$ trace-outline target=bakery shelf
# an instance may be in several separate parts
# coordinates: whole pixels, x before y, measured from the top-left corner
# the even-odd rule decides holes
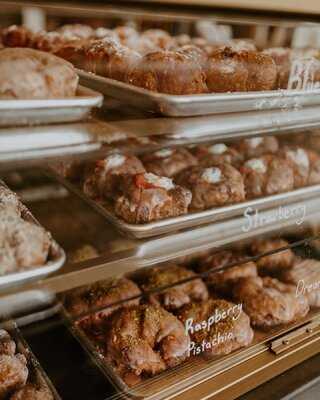
[[[22,127],[0,128],[0,168],[17,168],[17,164],[24,165],[33,162],[41,164],[44,160],[70,157],[76,155],[89,155],[96,152],[108,152],[103,147],[127,138],[150,136],[160,140],[162,146],[168,145],[193,143],[207,141],[219,141],[259,135],[290,133],[294,134],[304,129],[311,129],[320,127],[319,113],[320,107],[308,107],[298,110],[274,110],[234,114],[227,117],[224,115],[195,117],[191,118],[161,118],[150,115],[142,116],[134,110],[126,111],[121,115],[117,104],[117,109],[112,108],[100,111],[98,116],[90,121],[76,123],[48,125],[31,127]]]
[[[261,92],[253,98],[251,93],[198,96],[221,102],[209,109],[193,95],[173,98],[159,93],[146,93],[132,87],[80,72],[88,84],[105,93],[103,108],[93,110],[85,121],[63,123],[46,119],[47,124],[9,127],[0,123],[0,175],[17,194],[35,217],[61,245],[66,255],[66,263],[52,274],[0,290],[0,323],[13,318],[20,327],[24,339],[63,399],[86,398],[93,400],[131,398],[188,400],[211,398],[215,400],[233,399],[320,351],[320,307],[320,295],[316,292],[316,300],[310,300],[284,324],[262,332],[262,327],[271,321],[277,308],[299,310],[296,278],[311,279],[311,284],[318,285],[320,211],[319,206],[319,185],[309,186],[319,178],[318,158],[320,118],[319,84],[311,78],[302,79],[302,87],[316,89],[315,94],[307,93],[300,103],[295,92]],[[104,304],[111,288],[103,285],[110,279],[112,289],[117,289],[118,279],[129,279],[136,287],[143,306],[156,300],[174,319],[181,312],[164,301],[166,289],[188,296],[187,305],[202,301],[201,310],[217,295],[244,308],[247,300],[235,294],[233,285],[222,282],[224,293],[209,279],[214,271],[218,278],[233,271],[248,272],[246,264],[250,264],[249,276],[267,288],[273,287],[264,282],[276,275],[285,287],[285,300],[276,302],[259,329],[253,315],[247,310],[246,333],[255,331],[254,341],[228,355],[215,358],[197,357],[149,379],[144,379],[135,387],[129,388],[121,371],[107,372],[102,354],[83,338],[78,328],[83,317],[91,322],[119,304]],[[229,160],[244,176],[247,192],[242,198],[252,198],[250,182],[244,163],[271,152],[265,160],[286,160],[292,186],[289,192],[223,208],[226,213],[213,220],[221,210],[207,209],[194,218],[191,212],[172,221],[160,220],[147,226],[129,226],[113,216],[105,219],[105,211],[79,193],[83,183],[95,183],[95,178],[100,179],[99,173],[90,175],[93,162],[118,152],[136,155],[148,170],[162,170],[161,176],[178,176],[181,161],[182,168],[199,163],[199,171]],[[242,14],[235,11],[214,9],[211,2],[186,0],[150,2],[145,8],[144,1],[101,4],[0,1],[2,27],[29,21],[48,31],[53,31],[63,24],[83,23],[112,29],[127,24],[136,28],[138,38],[148,29],[165,29],[180,47],[186,38],[201,48],[201,36],[209,42],[233,45],[236,50],[254,44],[259,52],[265,48],[290,47],[289,58],[307,54],[293,49],[315,45],[319,38],[317,25],[304,23],[305,18]],[[158,269],[162,267],[168,270],[169,282],[145,289],[143,278],[156,266],[155,276],[165,278]],[[268,257],[276,263],[274,256],[290,270],[281,272],[271,268],[269,276],[260,258]],[[208,298],[182,291],[180,285],[201,280],[202,294],[207,292]],[[62,303],[73,290],[81,311],[72,315]],[[223,35],[223,41],[211,41],[203,29],[209,27]],[[231,254],[233,261],[219,264],[219,252]],[[153,157],[157,150],[165,150],[159,158],[169,159],[169,167]],[[120,304],[130,301],[130,288],[121,292]],[[117,197],[112,194],[93,190],[92,197]],[[286,178],[275,173],[279,178],[277,189],[281,193]],[[267,180],[266,172],[250,163],[253,169]],[[179,268],[190,276],[177,282]],[[262,137],[275,135],[267,140],[279,145],[266,145]],[[235,4],[236,0],[221,0],[220,5]],[[282,246],[267,248],[273,240]],[[83,293],[88,294],[82,304],[78,302]],[[151,350],[160,356],[158,344]],[[102,331],[91,330],[96,339]],[[110,167],[106,158],[103,173]],[[22,103],[23,114],[27,113],[26,103]],[[182,159],[171,158],[172,154],[182,155]],[[312,57],[319,58],[319,53],[311,51]],[[107,347],[107,336],[103,336],[103,344]],[[215,178],[210,178],[206,183],[216,183]],[[186,188],[191,182],[181,179]],[[207,111],[220,113],[203,116]],[[265,250],[256,250],[259,242]],[[229,99],[237,100],[230,108]],[[287,87],[278,82],[273,87]],[[116,358],[110,351],[108,360]],[[110,332],[115,327],[108,321]],[[230,189],[237,189],[231,180]],[[162,110],[171,117],[161,116]],[[291,162],[288,152],[294,152]],[[217,271],[212,263],[217,259]],[[69,176],[67,184],[62,175]],[[273,290],[283,293],[277,286]],[[89,284],[89,292],[83,291]]]
[[[15,14],[20,15],[22,8],[35,6],[41,8],[49,17],[67,17],[75,19],[75,16],[82,18],[94,18],[98,14],[103,17],[108,18],[121,18],[126,19],[129,17],[138,20],[142,19],[150,21],[161,21],[166,20],[172,22],[176,22],[177,20],[192,21],[202,17],[215,19],[222,22],[229,21],[233,22],[244,21],[248,21],[258,23],[276,23],[283,26],[295,26],[303,21],[312,19],[316,21],[316,16],[310,19],[310,15],[301,15],[307,8],[302,8],[299,2],[299,12],[301,17],[297,19],[292,15],[267,15],[255,14],[253,15],[240,12],[241,7],[222,7],[217,8],[218,4],[213,4],[208,0],[201,0],[200,2],[193,0],[169,0],[157,1],[157,13],[153,13],[154,1],[148,3],[146,0],[129,1],[130,3],[115,1],[106,2],[98,4],[85,4],[81,0],[74,3],[62,4],[58,4],[51,1],[30,1],[25,2],[17,1],[1,1],[4,12],[10,15]],[[208,6],[212,6],[212,15],[208,14],[208,8],[202,8],[203,5]],[[267,0],[258,0],[259,2],[270,5]],[[315,0],[308,0],[308,4],[313,4]],[[310,8],[310,14],[318,14],[318,12],[313,12]],[[184,5],[192,6],[190,8],[182,7]],[[255,5],[250,2],[251,6],[255,8]],[[218,0],[218,2],[223,2],[224,0]],[[236,0],[226,0],[231,2]],[[314,11],[318,8],[315,6]]]
[[[320,13],[319,7],[317,1],[313,0],[308,0],[302,4],[299,0],[287,0],[280,3],[275,0],[270,1],[268,0],[256,0],[253,2],[249,0],[199,0],[157,0],[156,2],[160,4],[164,4],[176,6],[178,5],[183,6],[194,6],[217,7],[227,8],[232,10],[237,9],[241,9],[255,11],[283,12],[286,13],[310,14],[319,15]],[[152,3],[155,1],[138,0],[139,3]]]
[[[123,275],[139,268],[144,268],[159,263],[165,262],[171,259],[183,257],[210,249],[217,249],[230,244],[245,242],[261,236],[280,235],[293,235],[293,237],[301,237],[310,231],[310,226],[320,220],[320,214],[316,198],[295,204],[290,207],[305,207],[306,215],[302,222],[293,217],[286,220],[277,220],[253,229],[248,232],[243,232],[243,227],[247,222],[244,217],[234,218],[230,220],[193,229],[175,233],[155,239],[133,241],[121,239],[110,226],[100,237],[100,241],[113,240],[113,251],[107,251],[96,258],[89,259],[77,264],[67,264],[60,272],[41,281],[24,285],[20,289],[14,288],[4,290],[1,294],[3,300],[0,304],[0,317],[7,314],[11,305],[16,312],[24,303],[24,299],[32,297],[33,291],[43,293],[39,299],[39,305],[50,301],[53,293],[59,293],[100,280]],[[274,219],[274,209],[260,213],[261,218]],[[58,236],[65,235],[62,225]],[[21,296],[17,297],[15,302],[13,301],[15,294],[21,292]],[[32,306],[37,307],[37,300]],[[186,249],[185,243],[189,243]]]
[[[275,219],[277,219],[276,213],[282,214],[282,208],[317,197],[320,189],[316,174],[313,183],[298,183],[285,187],[276,186],[272,191],[265,191],[265,181],[257,181],[258,193],[250,193],[250,183],[245,177],[245,166],[257,157],[265,166],[268,160],[281,160],[288,153],[290,157],[298,152],[306,159],[312,171],[317,174],[317,152],[319,137],[318,132],[302,131],[297,136],[287,135],[278,139],[272,136],[265,140],[261,136],[244,140],[229,141],[227,146],[223,143],[212,145],[212,140],[200,146],[195,146],[192,135],[181,135],[181,142],[187,142],[181,147],[169,147],[177,145],[178,139],[172,139],[172,135],[166,135],[163,139],[152,136],[147,143],[134,142],[136,147],[130,148],[132,142],[124,140],[124,149],[116,143],[106,156],[95,156],[85,161],[74,161],[51,165],[48,174],[85,201],[126,237],[137,239],[145,239],[189,229],[196,229],[207,224],[214,224],[236,217],[247,217],[265,210],[272,210]],[[119,157],[122,168],[121,175],[132,165],[142,167],[142,172],[153,173],[157,176],[169,177],[169,182],[189,189],[197,200],[197,190],[190,187],[187,180],[183,180],[189,171],[199,173],[208,167],[219,167],[219,163],[232,163],[240,180],[244,179],[244,189],[248,192],[241,197],[232,201],[228,199],[220,203],[216,201],[206,205],[201,202],[198,206],[191,204],[181,213],[172,214],[168,211],[167,217],[152,216],[147,219],[134,219],[134,214],[130,219],[116,209],[119,196],[126,193],[119,191],[115,197],[108,192],[100,191],[102,181],[107,186],[110,179],[117,171],[108,173],[109,162],[117,162]],[[272,170],[272,181],[278,186],[275,176],[281,179],[280,174]],[[292,179],[287,174],[283,180]],[[137,216],[141,211],[137,205]],[[276,146],[268,147],[267,142]],[[290,170],[290,163],[285,166]],[[94,164],[97,169],[91,169]]]

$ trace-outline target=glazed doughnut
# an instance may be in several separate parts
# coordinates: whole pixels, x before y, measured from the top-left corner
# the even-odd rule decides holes
[[[286,192],[294,189],[294,172],[290,164],[290,162],[283,158],[273,155],[266,155],[261,157],[248,160],[244,163],[240,170],[244,178],[246,194],[248,198],[252,198]]]
[[[216,292],[225,296],[229,296],[235,283],[241,278],[253,276],[254,277],[258,275],[256,263],[252,261],[248,261],[249,257],[240,251],[232,250],[222,250],[215,253],[201,257],[196,261],[194,269],[199,273],[208,273],[204,279],[205,283]]]
[[[247,83],[249,74],[248,70],[239,57],[239,52],[235,52],[230,48],[225,48],[219,49],[213,51],[208,58],[206,66],[206,82],[210,92],[236,92],[247,91]]]
[[[129,72],[139,60],[141,56],[136,52],[124,46],[109,38],[107,38],[100,40],[96,40],[90,43],[85,49],[86,69],[87,70],[101,76],[103,76],[121,81],[126,81]]]
[[[84,181],[83,188],[84,193],[91,198],[113,198],[117,196],[118,190],[119,176],[124,175],[129,175],[146,172],[145,171],[144,167],[139,159],[132,155],[112,154],[102,159],[97,161],[94,165],[91,171],[87,173]]]
[[[189,189],[192,193],[192,197],[191,208],[195,210],[201,210],[240,202],[245,200],[245,194],[243,178],[238,170],[229,164],[225,163],[214,167],[206,168],[199,166],[192,167],[179,173],[176,180],[180,185]]]
[[[165,218],[178,216],[187,213],[191,200],[192,195],[190,191],[180,186],[174,184],[170,178],[157,176],[151,173],[142,173],[134,175],[121,175],[119,182],[119,190],[122,194],[117,199],[115,203],[115,213],[121,218],[130,223],[145,223]]]
[[[224,143],[216,143],[212,145],[200,145],[195,148],[193,152],[197,159],[200,165],[204,167],[211,167],[216,166],[220,164],[227,163],[232,165],[236,167],[240,165],[243,160],[243,155],[235,147],[225,145]]]
[[[207,85],[210,92],[231,92],[272,90],[275,86],[277,77],[277,68],[271,56],[254,51],[235,51],[229,47],[225,47],[213,51],[209,56],[206,69],[207,81]]]
[[[249,315],[252,326],[264,329],[269,329],[278,325],[291,323],[304,317],[309,312],[309,306],[307,298],[304,295],[296,296],[296,288],[292,285],[285,284],[275,279],[268,277],[263,278],[257,277],[249,277],[247,278],[241,278],[236,285],[233,291],[233,295],[236,300],[243,303],[245,312]]]
[[[244,139],[238,143],[237,148],[242,155],[246,159],[255,157],[259,157],[268,154],[276,154],[279,149],[279,143],[277,138],[273,136],[265,136],[263,137],[256,137]]]
[[[188,150],[184,149],[162,149],[153,153],[147,154],[142,156],[142,160],[145,167],[147,171],[162,176],[171,177],[179,173],[183,170],[189,167],[197,165],[197,160]]]
[[[205,81],[205,76],[199,64],[194,62],[192,58],[178,51],[160,51],[146,54],[129,75],[128,83],[153,91],[172,94],[188,94],[207,93],[207,88]]]
[[[197,62],[201,67],[205,67],[208,60],[208,56],[205,50],[201,48],[191,44],[180,47],[176,50],[178,51],[189,57],[193,60]]]
[[[301,147],[297,146],[284,146],[280,151],[280,155],[288,162],[292,169],[294,173],[294,187],[297,188],[302,187],[308,184],[309,176],[311,169],[311,164],[309,156],[309,151]]]
[[[259,274],[270,275],[277,275],[284,271],[291,268],[295,260],[295,256],[293,251],[289,248],[289,243],[285,240],[279,238],[277,239],[256,240],[251,244],[250,249],[253,256],[260,256],[266,253],[273,253],[262,257],[255,261],[258,267]],[[286,248],[288,249],[279,251],[282,248]]]
[[[157,267],[149,268],[147,270],[143,275],[140,281],[138,282],[143,292],[158,290],[158,292],[148,295],[148,299],[152,304],[159,305],[172,312],[191,302],[203,301],[208,299],[208,291],[202,279],[193,279],[180,285],[179,282],[185,279],[197,277],[193,271],[171,263],[166,265]],[[172,285],[170,288],[161,290],[161,288]]]
[[[271,90],[275,88],[277,76],[277,69],[274,61],[271,56],[259,52],[253,51],[243,51],[238,52],[240,53],[240,58],[245,65],[248,69],[247,91],[258,91]]]
[[[287,89],[289,79],[291,64],[292,51],[288,48],[270,48],[263,51],[263,53],[271,56],[275,62],[277,69],[277,88]]]

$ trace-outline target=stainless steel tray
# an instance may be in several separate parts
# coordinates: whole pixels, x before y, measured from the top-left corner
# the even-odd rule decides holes
[[[89,114],[92,108],[101,106],[103,101],[103,95],[85,87],[79,86],[77,96],[73,98],[38,100],[0,100],[0,126],[34,125],[64,122],[74,122],[86,118]]]
[[[18,327],[17,323],[12,321],[8,321],[0,324],[0,328],[7,330],[11,337],[15,341],[17,348],[17,352],[24,355],[27,360],[27,363],[29,371],[29,375],[27,383],[32,379],[33,383],[41,383],[45,385],[50,391],[52,395],[54,400],[62,400],[56,390],[51,381],[43,369],[41,365],[33,353],[23,336]]]
[[[93,342],[75,325],[66,317],[66,324],[71,332],[94,362],[111,382],[118,391],[118,395],[114,398],[135,399],[165,399],[174,395],[182,392],[192,385],[199,385],[202,381],[218,374],[226,370],[239,363],[245,362],[261,352],[269,351],[269,343],[276,338],[280,338],[288,332],[297,329],[310,322],[319,320],[319,310],[314,310],[309,312],[307,316],[297,322],[271,329],[269,332],[255,330],[255,335],[252,343],[248,347],[237,350],[227,355],[215,357],[209,359],[199,356],[192,356],[183,363],[171,369],[169,369],[153,377],[148,378],[133,387],[129,387],[122,379],[110,363],[105,358],[101,352],[95,347]]]
[[[0,290],[6,288],[10,286],[21,284],[41,278],[43,278],[52,273],[60,269],[63,265],[66,259],[66,256],[64,251],[52,237],[51,240],[51,246],[49,252],[49,256],[46,264],[42,266],[38,266],[31,269],[7,274],[0,277]],[[40,225],[38,221],[34,218],[30,211],[21,203],[22,218],[33,223]],[[0,185],[4,185],[4,184],[0,179]]]
[[[154,92],[118,81],[100,76],[77,69],[82,84],[100,92],[109,97],[115,98],[125,103],[148,111],[161,113],[163,115],[175,117],[204,115],[209,114],[218,114],[251,111],[257,111],[275,109],[295,109],[304,106],[320,105],[320,89],[308,90],[277,90],[271,91],[211,94],[185,95],[172,95]]]
[[[247,347],[235,351],[228,355],[209,358],[198,356],[192,356],[183,363],[174,368],[169,369],[156,376],[148,378],[133,387],[129,387],[123,380],[110,362],[106,359],[93,340],[89,338],[75,322],[77,318],[73,318],[62,304],[61,312],[69,329],[95,363],[110,380],[119,392],[119,398],[158,399],[162,399],[174,394],[174,391],[181,391],[193,384],[197,384],[204,379],[204,376],[212,376],[221,372],[237,363],[244,362],[255,355],[259,352],[268,350],[269,346],[268,342],[278,337],[311,321],[319,319],[319,309],[312,310],[302,319],[293,323],[273,328],[266,332],[256,329],[254,330],[255,334],[252,344]],[[136,264],[137,270],[126,274],[114,272],[114,276],[118,277],[123,276],[130,278],[131,274],[139,273],[138,265]],[[92,312],[100,312],[103,308],[98,308]],[[153,265],[149,261],[148,266]],[[177,282],[172,286],[179,285]]]
[[[53,173],[60,182],[87,202],[103,215],[107,219],[118,229],[123,233],[128,236],[139,239],[162,235],[188,228],[197,227],[200,225],[209,224],[239,216],[244,216],[245,212],[265,210],[282,206],[288,206],[288,204],[319,196],[320,192],[320,184],[302,188],[292,191],[247,201],[237,204],[214,208],[197,212],[191,212],[180,216],[143,224],[130,224],[122,220],[115,215],[110,204],[97,202],[91,199],[83,193],[83,191],[57,174]]]

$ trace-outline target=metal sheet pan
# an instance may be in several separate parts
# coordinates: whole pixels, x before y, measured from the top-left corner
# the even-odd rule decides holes
[[[24,338],[18,327],[16,321],[8,321],[0,324],[0,328],[6,330],[10,335],[16,344],[17,348],[17,352],[24,355],[27,361],[27,365],[29,370],[29,376],[27,382],[28,383],[31,377],[33,383],[37,383],[45,385],[50,391],[52,395],[54,400],[62,400],[52,383],[35,356]]]
[[[131,224],[124,221],[116,216],[110,203],[103,203],[94,201],[84,194],[81,189],[70,183],[60,176],[52,172],[61,183],[77,194],[91,205],[119,230],[127,236],[139,239],[162,235],[188,228],[191,228],[206,224],[214,223],[236,217],[243,216],[245,212],[254,211],[259,211],[286,206],[296,202],[319,196],[320,192],[320,184],[299,189],[266,197],[259,198],[232,205],[214,208],[197,212],[191,212],[180,216],[143,224]]]
[[[41,278],[43,278],[52,273],[60,269],[63,265],[66,259],[66,256],[64,251],[52,237],[51,240],[51,246],[50,246],[48,259],[45,265],[35,267],[31,269],[7,274],[0,276],[0,290],[12,286],[21,284]],[[33,223],[40,225],[38,221],[35,219],[31,213],[25,206],[21,204],[21,210],[22,218]],[[5,185],[0,179],[0,185]]]
[[[240,349],[228,355],[224,356],[209,358],[198,356],[192,356],[182,364],[174,368],[169,369],[154,377],[143,380],[142,382],[132,387],[128,386],[119,375],[112,365],[104,356],[97,346],[95,342],[88,337],[77,324],[65,307],[61,305],[61,312],[69,329],[97,365],[110,380],[119,391],[119,397],[129,398],[150,399],[161,399],[174,394],[175,391],[183,390],[184,387],[199,383],[199,380],[203,381],[206,376],[211,376],[219,373],[238,363],[243,362],[260,352],[268,350],[270,341],[306,324],[311,321],[319,320],[319,309],[315,309],[309,312],[307,316],[300,320],[287,325],[278,326],[266,331],[255,329],[255,335],[252,344],[246,348]],[[126,274],[113,274],[118,277],[123,276],[130,278],[139,272],[139,265],[135,264],[137,270]]]
[[[74,122],[86,118],[89,114],[92,108],[101,106],[103,101],[103,95],[85,87],[79,86],[77,96],[73,98],[40,100],[0,100],[0,127],[23,125],[34,125],[55,123],[62,122]]]
[[[228,355],[215,357],[209,359],[199,356],[192,356],[183,363],[174,368],[169,369],[156,376],[148,378],[133,387],[129,387],[103,355],[95,346],[93,342],[74,324],[69,319],[68,314],[64,311],[62,311],[66,319],[66,324],[73,335],[79,342],[94,362],[111,382],[119,392],[119,398],[132,399],[164,399],[180,392],[191,386],[195,385],[232,367],[237,364],[244,362],[258,354],[265,351],[269,351],[269,342],[284,335],[289,332],[313,321],[319,321],[319,310],[313,310],[305,317],[299,321],[286,325],[280,327],[274,328],[267,332],[255,330],[255,335],[252,344],[247,347],[235,351]]]
[[[81,70],[77,70],[82,84],[100,92],[109,97],[115,98],[127,104],[152,112],[156,112],[166,116],[175,117],[207,115],[208,114],[217,114],[278,109],[282,110],[295,109],[305,106],[312,106],[320,104],[320,89],[308,90],[281,90],[254,92],[188,95],[172,95],[154,92],[128,84],[92,74]]]

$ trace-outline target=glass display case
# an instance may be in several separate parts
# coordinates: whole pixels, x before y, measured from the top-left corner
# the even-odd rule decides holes
[[[233,399],[320,352],[320,210],[319,206],[320,178],[320,67],[317,25],[293,20],[271,20],[215,13],[205,16],[161,9],[157,15],[147,7],[31,4],[26,9],[17,3],[4,2],[1,18],[0,81],[0,398],[7,399],[169,399]],[[75,91],[62,97],[61,87]]]

